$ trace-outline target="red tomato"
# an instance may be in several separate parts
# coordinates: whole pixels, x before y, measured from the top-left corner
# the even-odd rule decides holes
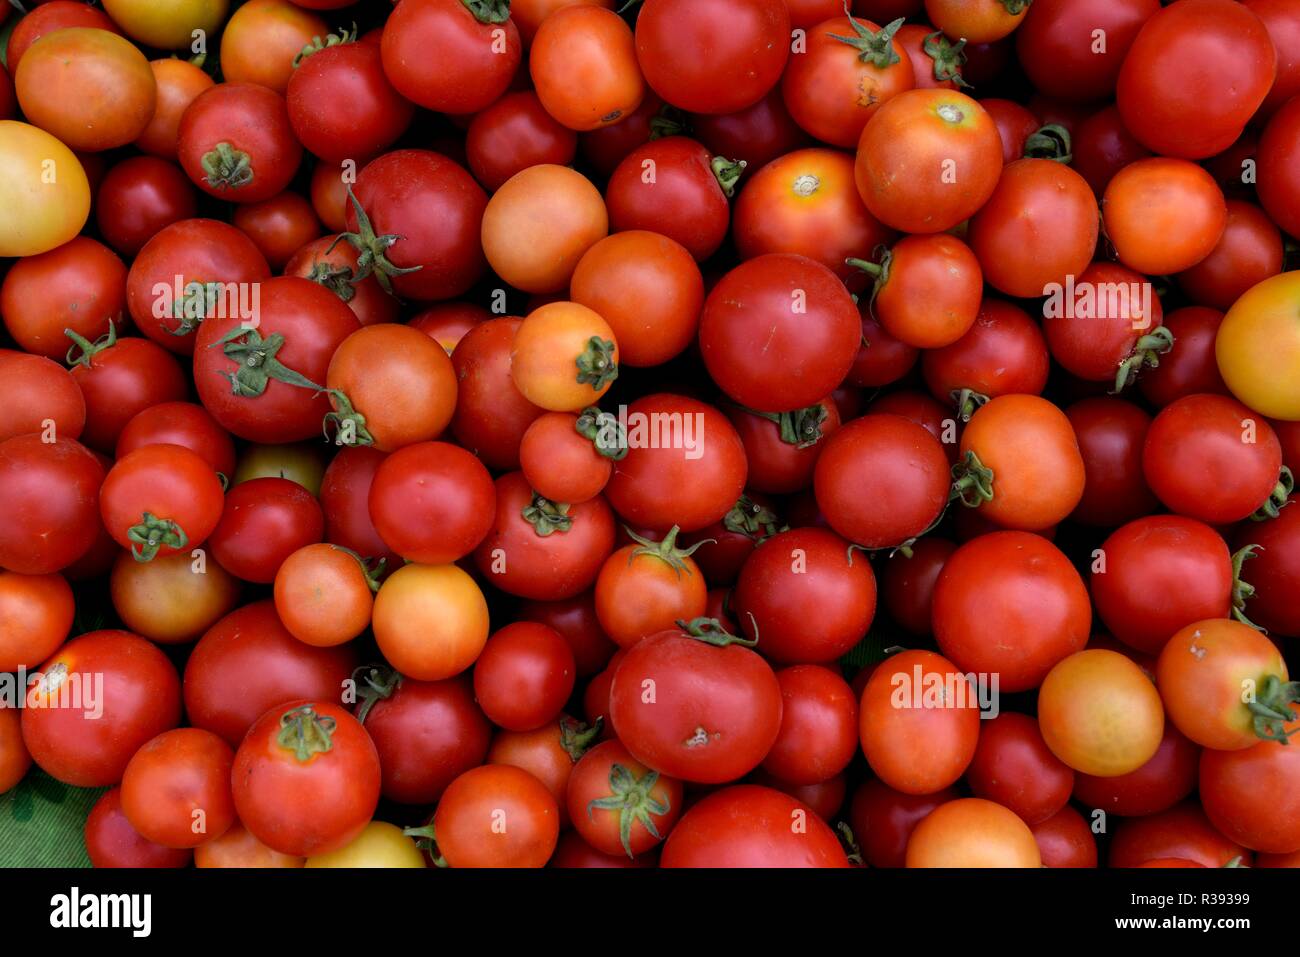
[[[348,242],[335,243],[338,235],[329,235],[313,239],[299,247],[286,262],[283,271],[285,275],[307,278],[328,288],[350,307],[362,326],[397,321],[400,308],[398,301],[385,292],[374,274],[358,279],[361,269],[358,251]],[[419,328],[419,324],[413,319],[411,325]]]
[[[114,787],[104,793],[94,805],[86,819],[84,830],[84,841],[91,864],[97,868],[183,868],[189,865],[193,857],[192,851],[187,848],[174,849],[146,840],[131,825],[122,809],[121,788]]]
[[[1137,867],[1148,861],[1173,858],[1189,860],[1206,867],[1220,868],[1238,859],[1248,866],[1250,862],[1249,852],[1223,835],[1213,827],[1197,803],[1191,800],[1162,812],[1123,820],[1115,830],[1109,848],[1108,865],[1113,868]]]
[[[1283,271],[1283,245],[1281,233],[1264,212],[1254,204],[1238,200],[1228,200],[1226,225],[1219,241],[1209,255],[1177,276],[1179,286],[1195,303],[1221,310],[1228,310],[1238,298],[1254,285]]]
[[[105,527],[119,545],[129,550],[139,562],[200,547],[213,532],[222,516],[223,492],[221,483],[207,462],[195,452],[180,446],[163,444],[145,446],[117,461],[107,474],[100,493],[100,511]]]
[[[447,866],[454,868],[525,867],[542,868],[555,850],[559,832],[559,805],[544,785],[528,772],[512,766],[492,764],[474,768],[464,773],[449,785],[438,804],[432,821],[439,851]]]
[[[913,634],[926,635],[931,633],[932,607],[934,588],[946,561],[957,548],[955,544],[945,539],[927,535],[910,546],[907,552],[897,551],[890,555],[882,571],[881,593],[884,606],[893,620]]]
[[[1179,732],[1172,722],[1166,722],[1162,740],[1155,754],[1141,767],[1124,775],[1105,777],[1098,777],[1076,772],[1073,796],[1086,807],[1126,817],[1138,817],[1163,812],[1185,798],[1195,787],[1200,749]]]
[[[589,500],[602,491],[612,474],[613,460],[623,450],[616,448],[604,450],[596,415],[585,413],[580,417],[567,412],[548,412],[535,420],[524,434],[520,444],[521,468],[531,487],[541,496],[557,502],[577,503]]]
[[[693,135],[714,154],[745,162],[747,169],[756,170],[781,156],[807,144],[809,138],[790,116],[779,89],[775,89],[750,106],[736,112],[724,114],[694,114],[690,119]],[[657,110],[659,102],[656,96],[654,100]]]
[[[322,227],[307,199],[292,191],[286,191],[261,202],[243,204],[235,209],[232,218],[234,225],[252,239],[274,269],[282,270],[295,253],[306,243],[321,236]]]
[[[741,438],[750,467],[748,486],[752,491],[764,493],[790,493],[809,486],[817,460],[826,444],[822,440],[833,434],[840,426],[840,414],[832,398],[828,397],[808,408],[786,413],[758,413],[736,406],[728,406],[725,411]]]
[[[563,636],[573,652],[578,676],[589,677],[604,669],[618,647],[601,630],[596,612],[593,593],[587,593],[573,598],[557,601],[526,601],[520,607],[519,612],[522,620],[536,621],[554,629]]]
[[[1088,821],[1071,806],[1066,805],[1051,817],[1031,827],[1044,867],[1067,868],[1096,868],[1098,859],[1096,841]]]
[[[225,82],[213,86],[197,96],[184,111],[179,126],[178,159],[191,181],[208,194],[229,201],[246,204],[268,199],[283,191],[294,177],[301,160],[302,148],[292,129],[283,96],[258,84]]]
[[[457,383],[457,400],[451,428],[456,438],[464,447],[474,452],[491,468],[509,470],[518,468],[520,443],[528,426],[545,411],[528,401],[515,385],[511,371],[514,338],[522,320],[510,316],[485,321],[465,334],[451,355]]]
[[[981,306],[983,283],[980,265],[974,253],[960,240],[945,233],[905,237],[881,255],[881,263],[850,260],[876,279],[870,294],[871,309],[888,333],[908,345],[926,349],[940,348],[956,342],[972,328]]]
[[[782,721],[778,737],[762,763],[762,770],[788,785],[802,786],[820,784],[836,777],[847,767],[858,748],[857,698],[847,683],[833,669],[807,664],[783,669],[776,673],[782,696]]]
[[[87,404],[76,381],[66,370],[50,359],[13,350],[0,349],[0,379],[7,383],[8,407],[5,423],[0,424],[0,442],[18,435],[45,431],[49,438],[79,439],[85,425]]]
[[[964,50],[967,41],[952,42],[939,31],[927,24],[913,23],[900,26],[895,37],[911,61],[915,87],[923,89],[956,89],[967,85],[962,75],[962,68],[966,61]],[[891,17],[877,16],[878,22],[887,22]]]
[[[607,854],[623,853],[632,858],[650,851],[672,831],[682,811],[682,786],[680,781],[663,775],[639,763],[619,741],[609,741],[592,748],[575,765],[568,782],[566,797],[568,815],[578,833],[597,850]]]
[[[1085,468],[1084,494],[1070,516],[1076,521],[1087,525],[1111,528],[1156,510],[1156,499],[1146,484],[1142,468],[1142,448],[1153,418],[1136,405],[1112,397],[1096,397],[1075,402],[1064,410],[1075,433]]]
[[[0,570],[0,669],[10,672],[33,667],[54,653],[66,638],[73,624],[74,609],[73,594],[65,579],[58,574],[26,575]]]
[[[1262,741],[1246,749],[1230,751],[1206,750],[1202,752],[1199,773],[1199,793],[1205,812],[1217,829],[1231,840],[1253,850],[1284,854],[1300,851],[1300,814],[1295,806],[1300,797],[1295,785],[1300,771],[1298,752],[1278,741]],[[1294,731],[1297,726],[1293,720],[1287,730]]]
[[[1296,600],[1297,574],[1300,570],[1300,511],[1288,506],[1277,517],[1261,523],[1252,523],[1239,527],[1233,543],[1238,549],[1252,545],[1257,547],[1246,575],[1253,590],[1247,605],[1250,617],[1271,633],[1300,637],[1300,612]],[[1298,499],[1291,497],[1290,503],[1293,507]]]
[[[212,534],[209,545],[213,556],[224,568],[242,580],[265,584],[273,582],[280,567],[289,556],[299,549],[322,540],[324,533],[324,518],[319,504],[309,492],[296,482],[279,477],[265,477],[242,482],[228,491],[219,523]]]
[[[0,522],[0,568],[28,575],[45,575],[67,567],[87,553],[101,532],[98,511],[99,488],[105,477],[105,467],[94,454],[73,439],[61,438],[46,443],[40,433],[29,433],[0,442],[0,499],[7,504]]]
[[[91,342],[108,333],[114,322],[120,323],[125,304],[125,268],[120,259],[108,248],[88,237],[79,236],[47,252],[22,258],[13,263],[0,287],[0,310],[8,333],[22,350],[62,361],[69,348],[68,329]]]
[[[809,806],[779,791],[754,785],[741,785],[716,791],[691,807],[671,833],[662,853],[660,866],[672,868],[815,868],[848,867],[847,859],[835,833]]]
[[[6,60],[9,73],[14,73],[27,49],[40,37],[64,28],[83,27],[105,30],[120,36],[122,31],[103,11],[72,0],[56,0],[32,5],[33,9],[14,23],[7,41]]]
[[[1300,91],[1300,60],[1296,53],[1296,43],[1300,41],[1300,15],[1293,5],[1283,0],[1245,0],[1244,5],[1263,22],[1272,40],[1277,56],[1277,76],[1259,111],[1264,116],[1271,115],[1281,106]]]
[[[922,372],[927,386],[935,399],[955,405],[960,418],[966,422],[987,399],[1011,393],[1039,394],[1046,385],[1050,361],[1045,340],[1039,326],[1021,308],[1000,300],[985,299],[971,329],[960,339],[948,346],[925,352],[922,358]]]
[[[1071,166],[1083,176],[1098,197],[1104,194],[1105,189],[1115,174],[1134,161],[1150,156],[1150,152],[1132,136],[1124,125],[1117,108],[1112,105],[1101,110],[1078,123],[1072,135],[1071,146],[1073,156]]]
[[[594,595],[597,616],[605,633],[621,647],[631,646],[645,637],[670,628],[679,620],[693,620],[706,614],[707,586],[698,566],[690,556],[699,545],[679,549],[676,544],[678,529],[674,526],[660,542],[628,532],[634,543],[618,549],[606,559],[596,580]]]
[[[474,116],[466,132],[466,149],[469,168],[486,190],[495,191],[516,173],[533,165],[546,164],[568,165],[573,161],[579,140],[575,132],[560,123],[547,112],[535,91],[510,92]]]
[[[110,168],[99,187],[95,204],[98,230],[114,250],[123,255],[135,256],[154,235],[167,226],[195,215],[197,206],[195,189],[176,165],[153,157],[139,156],[126,159]]]
[[[183,446],[200,455],[214,471],[228,479],[234,475],[236,465],[234,444],[230,436],[202,406],[187,402],[167,402],[148,407],[130,419],[118,438],[115,455],[119,459],[146,445],[167,444]]]
[[[1159,0],[1038,0],[1029,9],[1015,36],[1018,58],[1034,87],[1045,95],[1079,103],[1107,99],[1114,93],[1122,64],[1143,25],[1161,9]]]
[[[1300,103],[1293,98],[1274,115],[1260,137],[1257,152],[1257,187],[1259,201],[1272,220],[1293,237],[1300,236],[1300,178],[1290,160],[1296,153],[1300,139]],[[1234,171],[1236,180],[1242,176],[1239,164]]]
[[[368,558],[376,559],[383,558],[395,563],[398,556],[392,552],[376,531],[369,514],[369,493],[376,471],[387,455],[369,446],[345,447],[332,459],[323,476],[319,497],[325,520],[325,540]]]
[[[1023,714],[1004,712],[990,720],[982,722],[979,740],[966,776],[974,795],[1000,804],[1010,809],[1031,826],[1045,822],[1067,805],[1074,782],[1074,771],[1059,760],[1046,745],[1034,719]]]
[[[861,326],[861,345],[845,383],[870,388],[891,384],[904,377],[914,366],[920,353],[918,349],[901,342],[889,334],[871,314],[869,299],[861,299],[858,304]]]
[[[862,784],[854,794],[848,813],[854,836],[858,842],[866,863],[873,867],[886,868],[901,868],[905,865],[907,843],[915,826],[940,805],[955,798],[956,791],[948,789],[925,795],[912,795],[893,790],[878,779],[872,778]]]
[[[1158,407],[1164,407],[1181,398],[1197,393],[1229,394],[1218,368],[1215,350],[1218,329],[1223,319],[1223,312],[1199,306],[1190,306],[1168,313],[1163,324],[1174,337],[1174,348],[1160,358],[1159,366],[1145,371],[1139,379],[1139,388],[1145,398]]]
[[[193,728],[178,728],[164,732],[143,745],[126,766],[121,785],[122,810],[131,826],[146,840],[173,848],[190,848],[220,837],[236,822],[231,789],[231,774],[234,752],[222,739],[209,732]]]
[[[473,681],[476,699],[492,723],[511,731],[530,731],[548,723],[556,717],[572,692],[575,679],[575,666],[572,651],[558,632],[544,625],[532,622],[516,622],[501,629],[489,638],[475,664]]]
[[[637,60],[633,32],[619,15],[601,6],[584,3],[563,7],[544,19],[531,43],[529,62],[530,75],[542,104],[550,115],[571,130],[584,131],[614,124],[637,109],[645,93],[645,86]]]

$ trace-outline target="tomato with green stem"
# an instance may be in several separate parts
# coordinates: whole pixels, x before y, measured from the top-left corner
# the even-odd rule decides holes
[[[185,110],[178,131],[178,160],[193,183],[211,196],[238,203],[260,202],[283,192],[293,178],[302,158],[302,147],[293,131],[283,96],[258,84],[225,82],[213,86],[197,96]]]
[[[682,812],[683,792],[681,782],[641,764],[618,740],[601,743],[584,754],[574,767],[568,783],[566,797],[568,816],[577,832],[594,848],[606,854],[625,853],[630,859],[651,850],[671,832]]]
[[[200,547],[216,529],[221,518],[224,497],[221,483],[206,461],[188,448],[162,444],[145,446],[117,461],[107,474],[100,492],[100,511],[105,527],[119,545],[130,550],[138,562]]]
[[[690,620],[704,615],[707,598],[707,586],[700,570],[691,556],[703,543],[683,548],[677,545],[678,528],[674,526],[661,541],[654,541],[627,530],[634,543],[616,550],[605,561],[595,583],[596,612],[602,629],[618,646],[629,647],[647,636],[671,628],[678,619]]]
[[[62,245],[18,260],[12,264],[0,287],[0,309],[6,329],[16,345],[24,351],[61,361],[67,353],[69,345],[66,330],[70,329],[86,339],[94,341],[108,333],[113,322],[120,325],[125,307],[127,274],[122,260],[110,249],[89,237],[76,236]]]
[[[725,409],[727,416],[741,438],[750,467],[747,485],[752,491],[774,494],[790,493],[809,486],[818,459],[828,440],[840,427],[840,414],[832,398],[827,397],[807,408],[784,413],[758,412],[729,404]]]
[[[379,568],[372,568],[360,556],[336,545],[317,542],[300,548],[285,558],[276,571],[274,582],[274,598],[277,612],[285,626],[298,640],[313,646],[330,647],[346,643],[361,634],[370,623]]]
[[[1248,748],[1229,751],[1207,749],[1201,754],[1198,792],[1205,812],[1217,829],[1230,839],[1252,850],[1273,853],[1292,853],[1300,850],[1300,791],[1296,787],[1300,774],[1300,752],[1284,745],[1286,741],[1261,741]],[[1285,730],[1292,733],[1299,727],[1294,717]]]
[[[575,302],[559,301],[540,306],[526,317],[515,334],[511,356],[511,376],[520,393],[531,402],[550,411],[575,412],[595,403],[605,394],[618,376],[619,348],[614,332],[600,314]]]
[[[910,546],[909,554],[899,551],[890,555],[882,570],[880,590],[883,604],[892,619],[912,634],[927,635],[932,632],[932,611],[935,586],[946,562],[957,549],[957,544],[944,538],[926,535]]]
[[[539,495],[557,502],[578,503],[591,499],[603,490],[612,474],[614,461],[626,455],[626,448],[617,444],[607,444],[601,427],[603,413],[590,406],[579,415],[565,412],[548,412],[533,421],[524,434],[519,447],[520,464],[525,478]]]
[[[1244,523],[1237,529],[1233,546],[1239,549],[1255,547],[1248,575],[1251,591],[1247,603],[1250,617],[1270,633],[1300,637],[1300,611],[1294,598],[1300,582],[1300,511],[1294,508],[1298,499],[1292,495],[1289,507],[1283,508],[1277,517],[1260,523]]]
[[[943,33],[924,23],[903,24],[895,35],[898,43],[911,62],[915,88],[924,89],[938,88],[952,90],[968,86],[962,74],[962,68],[966,61],[965,47],[967,43],[966,39],[949,40]]]
[[[950,345],[967,333],[975,322],[982,302],[983,280],[979,261],[969,247],[955,236],[940,234],[906,236],[881,254],[879,263],[856,258],[848,260],[849,264],[866,272],[874,282],[870,294],[870,308],[887,332],[904,343],[918,348],[932,349]]]
[[[545,866],[555,849],[559,834],[559,804],[543,784],[526,771],[509,765],[490,764],[474,768],[459,776],[447,788],[437,806],[429,828],[417,830],[416,835],[430,837],[436,844],[439,865],[454,868],[526,867],[539,868]],[[503,819],[508,822],[508,827],[500,827]]]
[[[283,270],[288,261],[302,245],[320,236],[322,227],[309,201],[298,193],[287,190],[266,200],[238,205],[231,216],[233,224],[252,239],[273,269]]]

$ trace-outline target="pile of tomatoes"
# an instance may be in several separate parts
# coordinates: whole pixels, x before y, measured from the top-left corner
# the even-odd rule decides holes
[[[733,0],[370,0],[48,0],[10,16],[0,87],[0,691],[0,793],[34,773],[103,792],[84,827],[95,866],[1061,866],[1300,865],[1300,691],[1285,663],[1300,635],[1300,320],[1300,271],[1286,271],[1300,233],[1300,5],[1293,0]]]

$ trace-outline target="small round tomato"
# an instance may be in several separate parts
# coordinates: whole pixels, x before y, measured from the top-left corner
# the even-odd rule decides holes
[[[149,340],[135,337],[119,339],[111,322],[108,334],[92,343],[74,333],[68,333],[73,345],[69,352],[73,376],[81,390],[86,403],[87,419],[81,438],[91,447],[105,451],[113,449],[129,421],[138,413],[154,405],[181,400],[188,396],[188,383],[179,363],[171,354]]]
[[[491,764],[474,768],[459,776],[447,788],[438,804],[432,822],[434,841],[445,865],[454,868],[543,867],[552,855],[559,836],[559,804],[544,785],[528,772],[509,765]]]
[[[486,763],[511,765],[528,772],[544,784],[557,801],[562,829],[570,825],[566,804],[568,786],[575,764],[594,743],[603,728],[603,724],[586,725],[561,712],[558,718],[528,732],[497,731],[488,750]]]
[[[398,556],[391,552],[375,530],[369,514],[368,498],[374,475],[386,454],[368,446],[342,448],[326,468],[320,487],[319,498],[326,521],[326,541],[352,551],[366,559],[386,559],[394,563]]]
[[[466,132],[465,146],[469,168],[487,190],[494,192],[515,174],[532,166],[546,164],[569,165],[576,154],[578,139],[576,133],[559,122],[546,110],[537,93],[530,91],[514,91],[506,94],[490,106],[475,115]]]
[[[170,444],[183,446],[200,455],[219,474],[228,478],[234,475],[236,464],[234,444],[230,436],[202,406],[187,402],[166,402],[147,407],[130,419],[118,438],[115,455],[119,459],[143,446],[157,444]]]
[[[707,600],[707,586],[698,566],[690,556],[700,545],[680,549],[676,544],[678,529],[675,525],[659,543],[628,531],[635,543],[616,550],[605,560],[595,584],[594,598],[597,615],[603,631],[619,646],[629,647],[647,636],[670,628],[679,620],[691,620],[705,615]]]
[[[378,753],[362,725],[341,706],[327,702],[293,701],[275,706],[252,725],[234,757],[233,796],[239,819],[256,838],[274,850],[297,857],[321,854],[344,847],[359,835],[370,821],[380,795],[381,770]]]
[[[530,731],[549,723],[557,716],[572,692],[575,680],[575,666],[572,651],[559,633],[547,626],[533,622],[516,622],[501,629],[490,637],[475,663],[474,680],[475,697],[486,715],[494,724],[512,731]]]
[[[294,135],[283,96],[258,84],[223,82],[203,92],[192,101],[182,116],[178,130],[178,160],[194,184],[212,196],[236,203],[260,202],[283,192],[295,175],[302,156],[302,146]]]
[[[297,250],[304,244],[320,236],[322,228],[310,203],[297,193],[287,191],[260,202],[237,206],[232,217],[233,224],[252,239],[274,270],[282,269]]]
[[[977,408],[990,398],[1013,393],[1039,394],[1046,385],[1050,363],[1050,356],[1040,327],[1019,307],[997,299],[985,299],[970,330],[960,339],[948,346],[926,351],[922,358],[922,372],[927,386],[935,399],[955,405],[962,421],[969,420]]]
[[[861,298],[858,305],[861,325],[861,345],[845,383],[861,387],[874,388],[896,382],[908,374],[915,365],[921,351],[896,339],[886,331],[871,314],[869,299]]]
[[[458,386],[457,402],[451,426],[453,434],[461,445],[474,452],[492,469],[511,470],[520,468],[519,450],[523,436],[531,422],[545,412],[524,397],[515,384],[511,374],[514,339],[523,320],[512,317],[501,317],[484,321],[466,333],[456,345],[451,358]]]
[[[61,438],[47,443],[40,433],[29,433],[0,442],[0,498],[7,506],[0,518],[0,568],[26,575],[45,575],[66,568],[85,554],[95,543],[101,528],[98,513],[99,489],[105,477],[105,468],[92,452],[73,439]]]
[[[805,803],[772,788],[753,785],[741,785],[716,791],[692,806],[673,830],[665,844],[660,866],[676,868],[760,867],[769,868],[835,868],[849,865],[835,832]]]
[[[383,821],[372,821],[362,831],[359,836],[343,847],[333,851],[315,854],[307,858],[304,867],[311,868],[427,868],[426,857],[413,838],[407,835],[397,826]]]
[[[903,91],[882,106],[862,132],[855,161],[855,182],[869,211],[886,225],[910,233],[944,232],[978,211],[994,192],[1003,169],[1001,139],[995,122],[977,102],[959,92],[940,89]]]
[[[1071,806],[1066,805],[1051,817],[1031,827],[1042,861],[1042,866],[1052,868],[1095,868],[1097,864],[1097,845],[1089,821]]]
[[[1248,748],[1230,751],[1206,749],[1201,755],[1198,792],[1205,812],[1217,829],[1231,840],[1253,850],[1274,853],[1292,853],[1300,850],[1300,790],[1296,787],[1300,776],[1300,753],[1284,745],[1286,741],[1261,741]],[[1300,726],[1293,720],[1285,730],[1293,733]]]
[[[1035,0],[1015,34],[1018,59],[1035,88],[1046,95],[1071,101],[1090,102],[1109,98],[1114,92],[1123,61],[1144,23],[1162,8],[1157,0]],[[1099,50],[1095,30],[1105,37],[1104,47]]]
[[[744,443],[746,455],[751,467],[747,484],[752,491],[777,494],[793,492],[807,487],[812,479],[816,463],[825,445],[823,439],[833,434],[840,426],[840,413],[832,398],[828,397],[805,409],[782,413],[760,413],[729,404],[725,411]]]
[[[1116,829],[1110,844],[1108,864],[1111,868],[1139,867],[1150,861],[1176,859],[1190,861],[1205,867],[1222,868],[1234,862],[1250,865],[1250,855],[1248,851],[1222,834],[1212,825],[1197,801],[1191,800],[1177,805],[1162,812],[1124,820]]]
[[[906,867],[977,868],[1036,868],[1041,866],[1041,856],[1032,831],[1014,812],[999,804],[979,798],[960,798],[940,805],[915,827],[907,846]]]
[[[235,606],[240,594],[240,583],[219,564],[200,559],[189,551],[158,557],[148,562],[138,562],[128,551],[118,551],[112,568],[110,587],[113,606],[124,623],[135,632],[159,644],[182,644],[196,640]]]
[[[186,868],[194,855],[188,848],[170,848],[145,840],[129,823],[122,808],[120,788],[114,787],[103,794],[93,806],[86,819],[83,836],[88,856],[94,868]]]
[[[125,304],[127,274],[120,258],[110,249],[88,237],[79,236],[49,251],[20,259],[12,265],[0,288],[0,308],[6,329],[20,349],[60,361],[68,354],[69,344],[68,329],[93,342],[108,333],[112,324],[121,322]]]
[[[0,168],[4,174],[0,179],[0,209],[5,210],[0,220],[0,256],[9,257],[33,256],[47,252],[74,239],[86,223],[90,209],[91,190],[85,170],[76,155],[54,136],[34,126],[12,120],[0,120]],[[64,172],[53,182],[36,191],[23,184],[39,183],[50,168]]]
[[[1101,197],[1114,175],[1136,160],[1148,157],[1152,154],[1135,139],[1123,124],[1117,108],[1112,105],[1079,122],[1074,129],[1071,140],[1072,166],[1088,183],[1096,196]]]
[[[928,19],[948,36],[955,39],[965,39],[973,43],[986,43],[1001,39],[1016,30],[1025,18],[1033,0],[951,0],[925,0],[925,11]]]
[[[5,381],[8,398],[6,419],[0,426],[0,442],[18,435],[45,431],[50,438],[64,437],[75,440],[80,437],[86,421],[86,403],[77,382],[66,370],[50,359],[13,350],[0,349],[0,381]]]
[[[135,256],[152,237],[171,224],[194,217],[197,206],[195,189],[181,170],[173,164],[151,156],[136,156],[115,164],[105,176],[98,189],[96,200],[96,221],[100,232],[111,246],[122,255]]]
[[[1252,548],[1249,575],[1251,592],[1248,603],[1249,616],[1271,633],[1300,637],[1300,608],[1294,598],[1298,586],[1297,575],[1300,571],[1300,511],[1288,506],[1276,517],[1262,523],[1250,523],[1240,526],[1233,542],[1236,549]],[[1293,495],[1289,504],[1293,507],[1297,500]]]
[[[1281,272],[1283,267],[1283,244],[1280,230],[1258,206],[1241,200],[1229,199],[1227,203],[1227,220],[1221,239],[1209,255],[1177,276],[1179,286],[1195,303],[1226,311],[1252,287]]]
[[[576,411],[592,405],[604,395],[618,375],[619,351],[614,331],[597,312],[575,302],[558,301],[542,305],[527,316],[515,334],[511,356],[511,375],[518,390],[528,401],[551,411]]]
[[[121,785],[122,810],[131,826],[145,839],[171,848],[191,848],[219,837],[235,823],[235,813],[231,790],[231,774],[234,752],[222,739],[210,732],[194,728],[179,728],[164,732],[143,745],[126,766]]]
[[[74,787],[103,787],[119,783],[130,759],[145,742],[180,724],[181,706],[180,683],[173,665],[156,646],[126,631],[110,630],[89,632],[67,643],[30,675],[22,717],[23,740],[37,766],[53,777]]]
[[[1197,393],[1229,394],[1218,369],[1215,353],[1217,334],[1223,319],[1222,312],[1200,306],[1190,306],[1175,310],[1164,317],[1163,325],[1173,336],[1174,348],[1160,358],[1159,366],[1144,371],[1139,380],[1139,388],[1143,396],[1155,406],[1164,407],[1185,396]]]
[[[328,25],[324,19],[287,0],[250,0],[235,10],[222,31],[219,55],[222,75],[228,82],[255,83],[284,95],[293,75],[297,73],[298,59],[313,43],[320,44],[323,37],[331,39]]]
[[[928,535],[914,542],[906,552],[898,551],[890,555],[882,573],[880,589],[883,603],[891,618],[909,632],[919,635],[929,635],[932,629],[932,606],[935,585],[947,560],[958,547],[949,540]]]
[[[1224,381],[1233,394],[1251,409],[1268,416],[1289,422],[1300,421],[1300,400],[1289,386],[1300,372],[1300,341],[1287,310],[1300,286],[1300,271],[1290,271],[1263,281],[1242,295],[1224,317],[1215,342],[1217,364]]]
[[[1161,813],[1187,797],[1195,787],[1200,749],[1183,735],[1171,721],[1166,721],[1162,740],[1155,754],[1141,767],[1125,775],[1101,777],[1080,773],[1075,774],[1074,799],[1085,807],[1128,817],[1135,817]]]
[[[761,766],[764,771],[786,784],[811,785],[829,781],[844,770],[858,749],[857,697],[847,683],[833,669],[804,663],[776,672],[783,700],[781,730]]]
[[[643,765],[618,741],[609,741],[592,748],[574,766],[566,791],[567,813],[577,831],[592,847],[605,854],[626,854],[629,859],[651,850],[672,831],[682,811],[682,783]]]
[[[854,794],[848,813],[854,837],[859,843],[865,862],[871,867],[900,868],[905,865],[907,845],[914,828],[936,808],[957,796],[955,791],[948,789],[925,795],[910,795],[894,790],[874,777],[864,782]]]
[[[0,709],[0,796],[14,787],[24,778],[32,763],[31,758],[23,742],[21,732],[21,713],[19,709],[6,706]]]
[[[970,248],[960,240],[947,234],[906,236],[884,254],[880,263],[853,260],[854,264],[866,270],[876,280],[869,299],[873,313],[889,334],[910,346],[927,349],[941,348],[957,341],[974,325],[982,302],[983,282],[980,263]]]
[[[317,543],[304,546],[291,554],[280,564],[274,579],[274,598],[277,612],[285,626],[296,638],[310,645],[321,647],[340,645],[358,636],[370,623],[373,604],[373,592],[377,587],[374,573],[356,554],[332,544]]]
[[[266,584],[273,582],[282,563],[298,549],[320,541],[324,534],[324,519],[319,503],[306,489],[289,479],[266,477],[240,483],[228,491],[218,525],[211,534],[209,548],[214,558],[230,573],[245,581]]]
[[[538,96],[547,112],[562,124],[572,130],[585,131],[611,125],[635,111],[644,96],[645,88],[637,58],[633,32],[619,15],[598,5],[579,4],[559,9],[542,21],[530,46],[529,72]]]
[[[387,577],[376,596],[371,620],[375,638],[384,657],[403,674],[419,680],[441,680],[462,673],[477,659],[488,637],[488,609],[482,591],[470,576],[455,565],[430,565],[408,564]]]
[[[1068,804],[1074,782],[1074,771],[1058,759],[1047,746],[1034,718],[1013,712],[1004,712],[983,723],[975,753],[966,775],[974,796],[993,801],[1012,810],[1029,825],[1045,822]]]
[[[617,447],[607,449],[602,438],[600,413],[584,412],[582,416],[559,412],[548,412],[535,420],[524,433],[519,450],[522,471],[530,486],[540,495],[555,502],[578,503],[586,501],[601,493],[612,474],[614,460],[623,451]]]
[[[1152,417],[1135,404],[1111,397],[1096,397],[1082,400],[1066,408],[1065,412],[1075,433],[1085,468],[1085,481],[1083,495],[1070,517],[1085,525],[1112,528],[1155,510],[1156,500],[1146,483],[1142,468],[1142,451]]]
[[[223,490],[217,475],[200,455],[180,446],[161,444],[142,447],[119,460],[109,471],[100,492],[100,511],[105,527],[119,545],[130,550],[135,559],[143,562],[200,546],[209,538],[222,516]]]
[[[1227,208],[1223,193],[1209,173],[1190,161],[1163,156],[1137,160],[1118,172],[1106,188],[1102,202],[1106,234],[1122,264],[1147,275],[1166,275],[1189,269],[1209,256],[1219,243],[1227,223]]]
[[[59,574],[27,575],[0,569],[0,671],[15,672],[21,668],[31,668],[52,655],[65,640],[72,626],[75,611],[72,592],[66,580]]]
[[[1300,235],[1300,178],[1290,160],[1295,154],[1300,138],[1300,102],[1292,101],[1282,107],[1264,129],[1255,152],[1257,160],[1256,180],[1259,201],[1272,220],[1293,237]],[[1231,171],[1235,182],[1240,179],[1242,167],[1235,162]]]
[[[177,159],[180,120],[193,99],[216,83],[210,75],[190,61],[176,58],[168,58],[149,61],[156,85],[156,105],[149,123],[133,144],[144,152],[156,157],[173,161]]]

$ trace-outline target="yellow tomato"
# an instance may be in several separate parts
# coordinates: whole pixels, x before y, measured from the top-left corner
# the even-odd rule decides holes
[[[1231,392],[1245,405],[1264,416],[1285,421],[1300,421],[1300,274],[1300,270],[1283,273],[1266,279],[1245,292],[1229,310],[1219,328],[1216,341],[1216,358],[1221,375]]]
[[[319,496],[325,465],[325,451],[328,447],[321,443],[297,443],[278,445],[249,445],[239,459],[231,484],[236,485],[255,478],[272,477],[286,478],[303,486],[314,496]]]
[[[228,12],[230,0],[104,0],[103,6],[110,17],[131,38],[143,44],[163,50],[176,50],[190,47],[195,42],[194,31],[203,30],[205,50],[216,41],[217,33]]]
[[[397,570],[384,582],[376,596],[372,618],[373,633],[383,657],[402,674],[421,681],[443,680],[461,673],[474,664],[486,643],[489,631],[489,612],[483,593],[472,577],[456,565],[438,565],[408,564]]]
[[[373,820],[353,842],[338,850],[308,858],[305,867],[310,868],[426,868],[426,858],[413,839],[403,834],[401,829],[392,824]]]
[[[46,252],[69,241],[77,235],[86,222],[90,207],[89,183],[81,163],[68,147],[45,131],[19,121],[0,121],[0,257],[28,256]]]

